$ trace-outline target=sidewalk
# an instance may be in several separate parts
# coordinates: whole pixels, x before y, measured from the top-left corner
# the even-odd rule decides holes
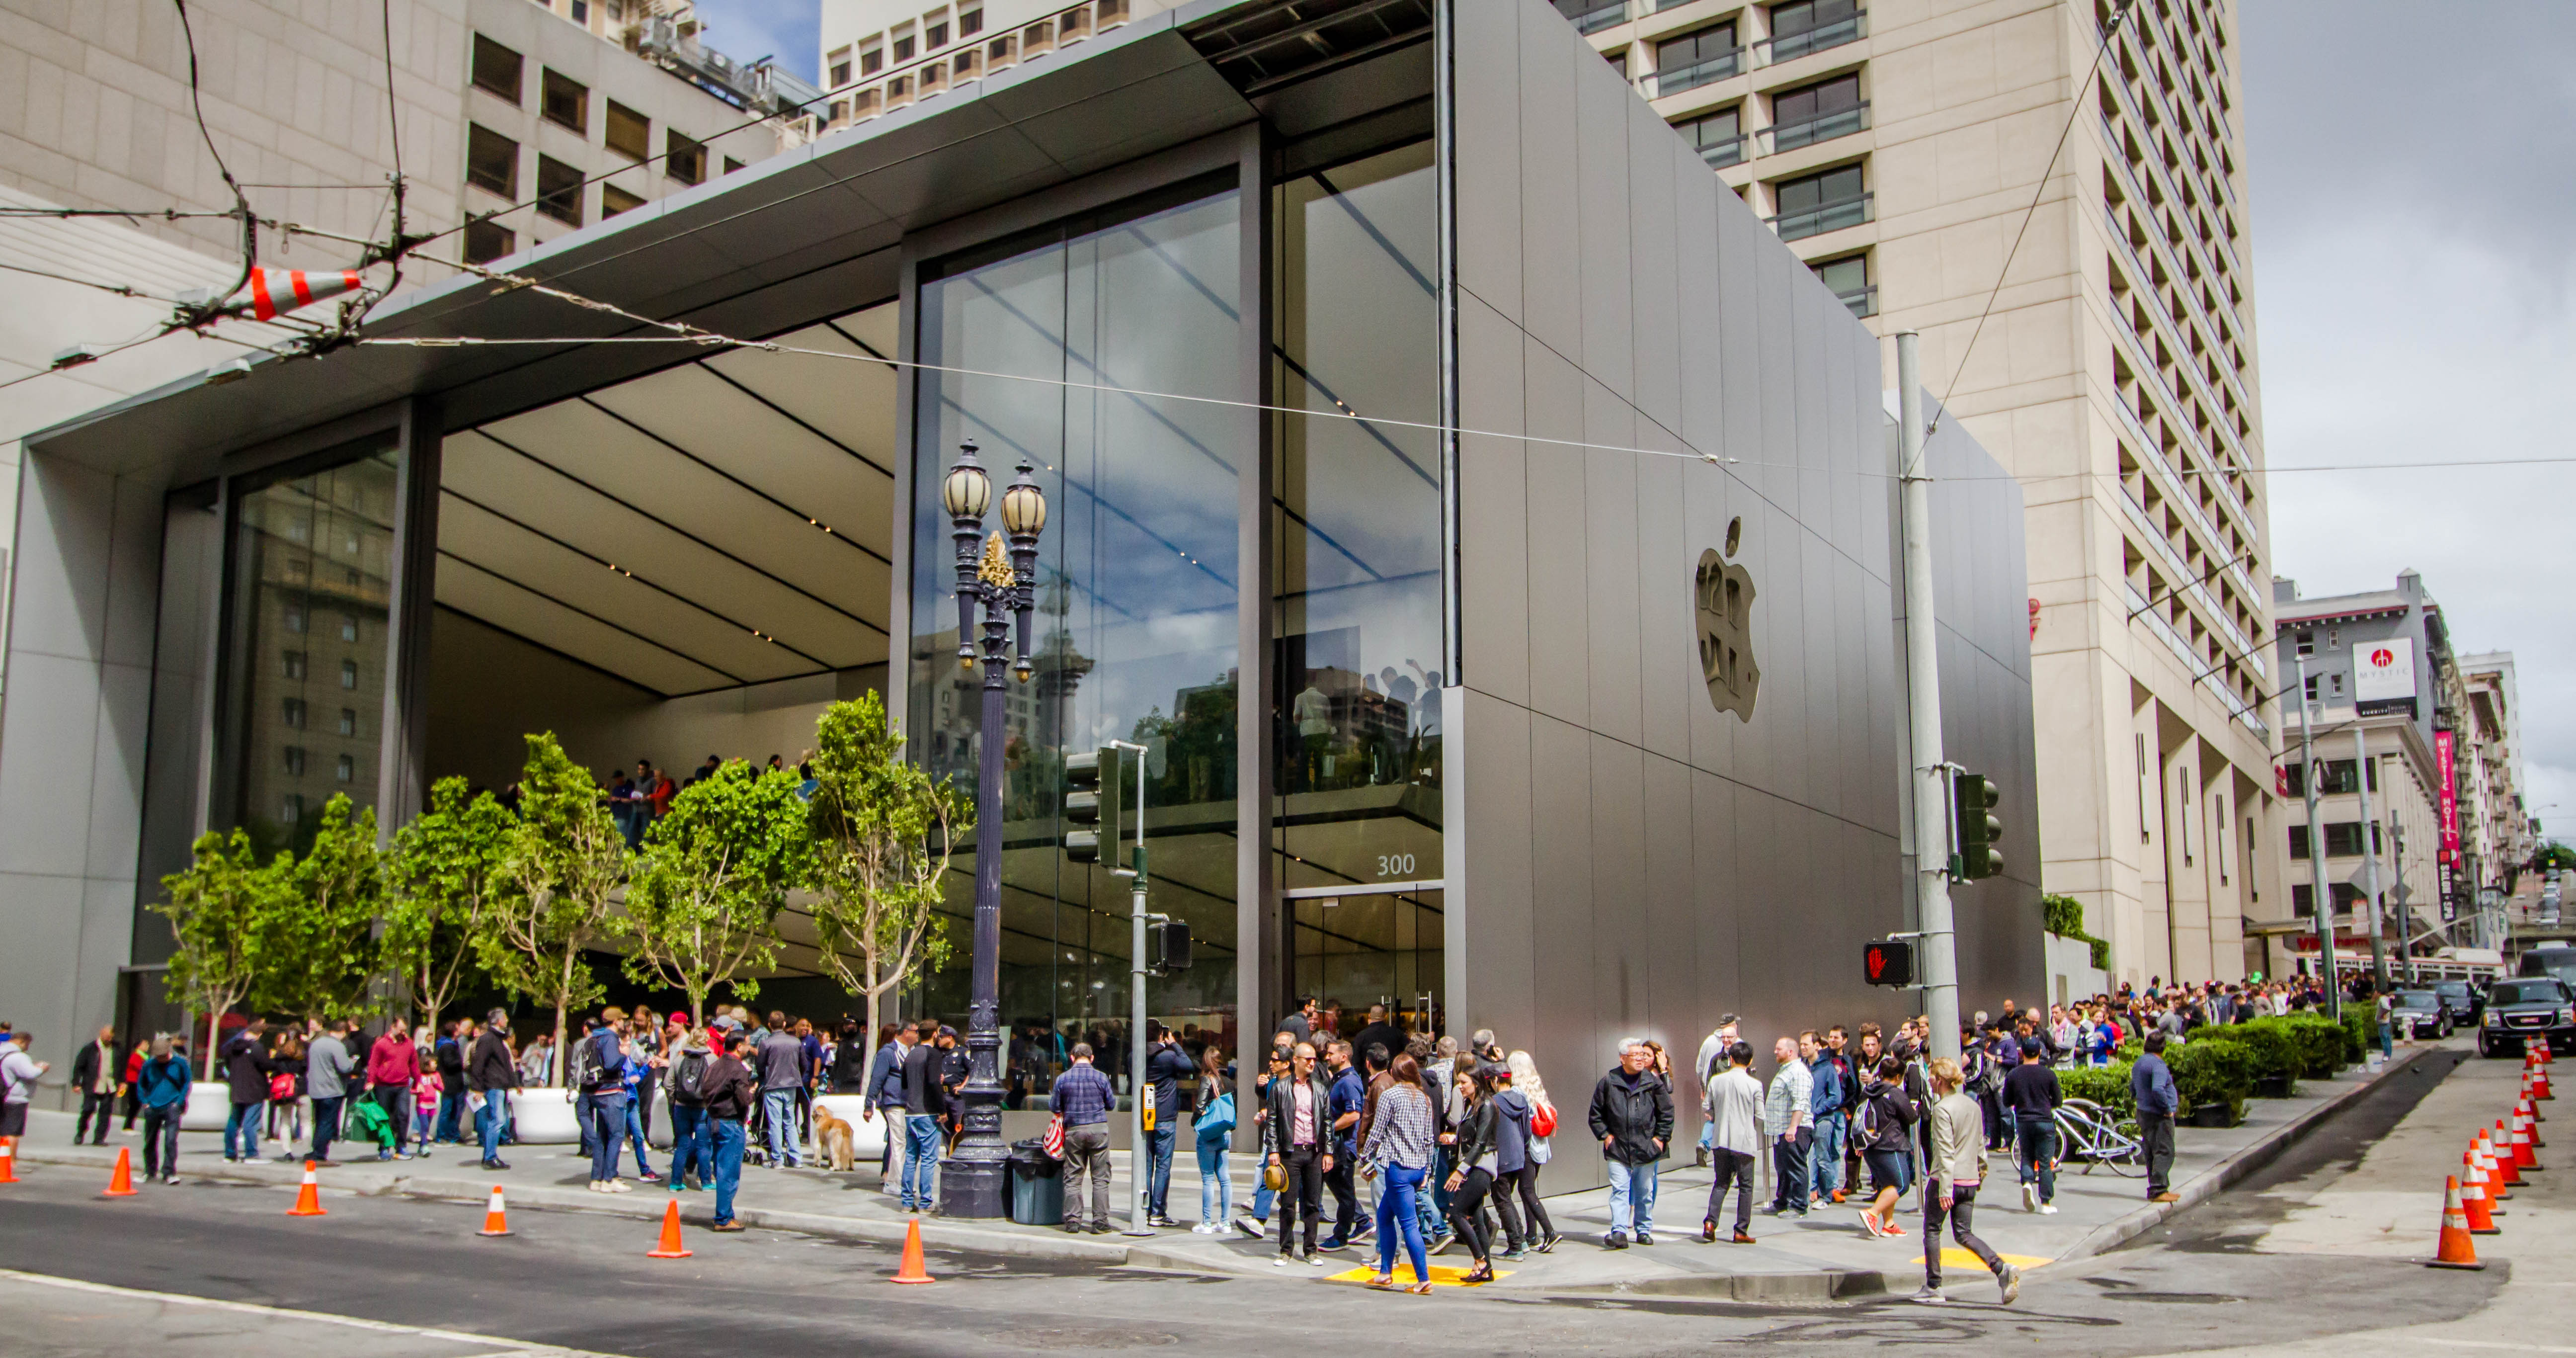
[[[1597,1246],[1609,1223],[1606,1189],[1552,1197],[1544,1204],[1565,1241],[1552,1253],[1500,1265],[1495,1290],[1513,1294],[1637,1294],[1808,1304],[1915,1287],[1920,1277],[1919,1211],[1898,1218],[1919,1234],[1905,1241],[1865,1238],[1853,1203],[1786,1220],[1756,1215],[1751,1246],[1697,1243],[1711,1174],[1683,1163],[1661,1175],[1654,1246],[1611,1252]],[[2180,1129],[2171,1185],[2181,1203],[2145,1203],[2144,1180],[2073,1168],[2060,1179],[2055,1216],[2024,1213],[2009,1162],[1999,1155],[1975,1220],[1978,1234],[2025,1269],[2106,1251],[2251,1172],[2321,1116],[2379,1079],[2356,1070],[2338,1079],[2302,1082],[2300,1099],[2251,1101],[2245,1124],[2227,1130]],[[614,1197],[587,1192],[588,1162],[571,1147],[508,1147],[511,1171],[483,1172],[469,1147],[439,1146],[426,1161],[348,1161],[321,1172],[327,1198],[334,1193],[395,1194],[450,1201],[479,1213],[497,1183],[513,1208],[568,1209],[657,1218],[673,1194],[654,1184]],[[1053,1261],[1309,1280],[1373,1265],[1375,1241],[1331,1257],[1322,1269],[1274,1270],[1275,1242],[1168,1229],[1149,1237],[1070,1235],[1056,1228],[925,1218],[921,1229],[928,1248]],[[746,1225],[888,1244],[901,1243],[910,1220],[879,1187],[873,1166],[847,1174],[746,1167],[736,1213]],[[18,1150],[18,1169],[27,1176],[95,1174],[103,1186],[118,1145],[133,1147],[140,1174],[140,1138],[112,1134],[107,1147],[71,1146],[72,1116],[37,1109]],[[300,1161],[235,1166],[221,1160],[219,1133],[181,1134],[182,1175],[290,1187],[300,1181]],[[1200,1180],[1186,1152],[1176,1160],[1169,1206],[1184,1223],[1197,1220]],[[1128,1156],[1114,1155],[1113,1220],[1124,1226]],[[712,1217],[712,1193],[680,1193],[684,1219],[701,1224]],[[1250,1202],[1251,1156],[1233,1156],[1238,1210]],[[1954,1284],[1983,1273],[1970,1263],[1947,1269]],[[1464,1251],[1454,1250],[1439,1263],[1465,1268]],[[2389,1071],[2404,1070],[2412,1053],[2402,1048]]]

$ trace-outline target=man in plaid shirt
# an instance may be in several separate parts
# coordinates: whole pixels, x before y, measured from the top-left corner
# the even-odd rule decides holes
[[[1108,1234],[1110,1164],[1108,1119],[1117,1099],[1110,1081],[1093,1067],[1093,1052],[1087,1043],[1076,1043],[1070,1053],[1072,1065],[1054,1081],[1050,1095],[1050,1108],[1063,1123],[1065,1232]],[[1088,1176],[1090,1213],[1088,1225],[1083,1221],[1083,1184]]]

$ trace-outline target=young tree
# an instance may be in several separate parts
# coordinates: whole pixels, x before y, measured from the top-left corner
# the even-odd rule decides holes
[[[291,907],[272,912],[265,921],[262,975],[253,997],[262,1007],[315,1021],[362,1015],[373,1010],[380,973],[375,929],[384,901],[382,863],[373,808],[355,808],[347,796],[335,793],[323,807],[314,841],[301,860],[277,859]]]
[[[807,810],[814,857],[808,882],[820,897],[814,907],[820,960],[826,971],[867,1002],[869,1033],[878,1030],[882,997],[923,970],[944,964],[949,950],[936,913],[954,835],[972,826],[972,812],[946,780],[936,781],[900,757],[904,740],[890,729],[881,698],[871,691],[855,701],[836,702],[820,717],[812,766],[817,786]]]
[[[488,971],[506,988],[553,1009],[555,1079],[564,1052],[566,1012],[596,1000],[603,992],[582,956],[600,937],[608,915],[611,892],[626,870],[630,855],[590,772],[566,757],[553,733],[527,735],[528,757],[521,776],[517,820],[508,837],[500,874],[506,890],[491,900],[476,934],[476,951]]]
[[[791,889],[804,878],[810,856],[799,777],[785,772],[758,773],[748,762],[734,761],[679,793],[666,816],[653,826],[631,877],[624,917],[613,922],[612,930],[635,940],[624,970],[637,981],[679,988],[688,998],[693,1021],[703,1022],[706,998],[716,985],[729,983],[743,1000],[756,997],[758,982],[750,973],[774,968],[781,941],[775,923]]]
[[[404,982],[420,1015],[420,1031],[435,1032],[441,1010],[458,990],[487,910],[501,893],[514,818],[490,793],[470,796],[466,780],[451,776],[434,784],[430,807],[398,831],[386,863],[387,888],[381,945],[384,969]]]
[[[210,832],[194,841],[191,867],[161,879],[167,899],[150,907],[171,921],[178,946],[167,967],[166,982],[171,1001],[208,1018],[209,1047],[203,1071],[213,1068],[214,1031],[220,1016],[248,997],[259,982],[267,922],[288,890],[283,882],[292,861],[284,855],[263,866],[247,832],[237,827],[227,835]]]

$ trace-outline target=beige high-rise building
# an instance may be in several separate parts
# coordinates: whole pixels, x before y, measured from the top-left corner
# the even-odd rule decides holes
[[[1920,331],[1927,386],[2022,482],[2026,493],[2043,876],[2046,889],[2082,901],[2090,931],[2111,940],[2113,980],[2234,978],[2244,970],[2243,919],[2276,913],[2284,868],[2275,802],[2270,566],[2233,2],[2225,0],[1889,0],[1864,7],[1849,0],[1556,0],[1557,7],[1879,334]]]

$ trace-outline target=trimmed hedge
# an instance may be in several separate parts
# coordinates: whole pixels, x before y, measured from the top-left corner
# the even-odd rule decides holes
[[[2170,1047],[2162,1054],[2173,1075],[2186,1116],[2208,1104],[2224,1105],[2231,1123],[2242,1119],[2245,1102],[2251,1097],[2256,1078],[2254,1059],[2243,1043],[2195,1037],[2179,1047]]]
[[[2067,1098],[2080,1098],[2092,1101],[2121,1118],[2133,1117],[2136,1109],[2130,1083],[2130,1064],[2119,1062],[2108,1066],[2067,1068],[2058,1071],[2061,1091]]]
[[[2310,1040],[2291,1030],[2286,1019],[2266,1018],[2242,1024],[2211,1026],[2193,1030],[2190,1045],[2196,1046],[2206,1042],[2227,1043],[2241,1048],[2248,1060],[2253,1080],[2277,1079],[2289,1082],[2310,1074],[2331,1074],[2332,1066],[2322,1073],[2309,1070]],[[2334,1040],[2335,1030],[2329,1025],[2318,1025],[2328,1040]]]

